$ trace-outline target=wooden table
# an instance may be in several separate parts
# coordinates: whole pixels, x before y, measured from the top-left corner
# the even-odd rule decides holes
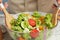
[[[1,32],[4,31],[3,32],[3,40],[12,40],[12,39],[6,29],[4,25],[5,21],[4,23],[4,16],[1,15],[0,18],[0,35],[2,34]],[[2,39],[1,36],[0,37],[0,40]],[[1,30],[2,30],[2,31],[1,31]]]
[[[0,29],[0,40],[3,40],[3,36],[1,28]]]

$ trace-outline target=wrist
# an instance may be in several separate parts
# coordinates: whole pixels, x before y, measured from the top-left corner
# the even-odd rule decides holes
[[[3,8],[4,8],[4,7],[3,3],[0,3],[0,7]]]

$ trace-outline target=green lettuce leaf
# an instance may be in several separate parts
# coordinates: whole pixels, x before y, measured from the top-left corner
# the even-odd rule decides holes
[[[36,11],[35,11],[32,16],[37,17],[35,18],[40,18],[41,14]]]

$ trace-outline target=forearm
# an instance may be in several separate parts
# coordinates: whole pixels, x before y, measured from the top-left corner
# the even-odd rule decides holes
[[[3,0],[0,0],[0,4],[2,1]]]

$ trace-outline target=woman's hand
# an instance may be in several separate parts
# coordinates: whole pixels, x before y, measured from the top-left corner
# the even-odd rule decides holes
[[[9,7],[8,6],[7,2],[5,2],[4,5],[5,8]],[[0,11],[2,11],[2,8],[0,6]],[[2,1],[3,0],[0,0],[0,4]]]
[[[57,0],[58,4],[60,4],[60,0]]]

